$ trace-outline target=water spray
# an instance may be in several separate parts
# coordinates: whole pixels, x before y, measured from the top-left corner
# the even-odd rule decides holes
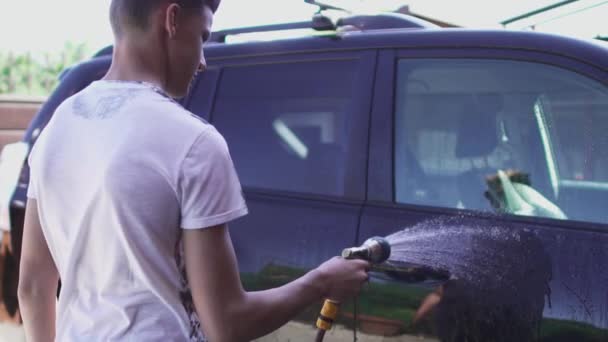
[[[342,257],[345,259],[361,259],[366,260],[374,264],[379,264],[384,262],[389,259],[391,252],[391,247],[389,243],[385,238],[379,237],[372,237],[365,241],[361,246],[357,247],[346,248],[342,252]],[[316,325],[318,330],[315,341],[322,342],[326,331],[330,329],[338,314],[340,302],[334,300],[326,299],[316,323]]]

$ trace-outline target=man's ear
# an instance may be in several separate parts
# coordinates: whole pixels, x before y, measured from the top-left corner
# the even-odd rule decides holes
[[[176,36],[178,28],[178,19],[180,14],[181,8],[177,3],[172,3],[168,5],[165,11],[165,30],[170,38],[174,38]]]

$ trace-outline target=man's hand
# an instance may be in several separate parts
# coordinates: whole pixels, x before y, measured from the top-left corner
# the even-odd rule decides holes
[[[321,278],[325,285],[326,290],[325,297],[337,301],[343,301],[357,295],[360,291],[363,285],[369,278],[368,273],[371,265],[368,261],[362,260],[347,260],[340,257],[335,257],[320,265],[317,269],[321,276]]]
[[[210,228],[185,230],[183,238],[186,269],[196,310],[200,319],[204,331],[210,341],[249,341],[263,336],[277,329],[294,317],[308,306],[326,298],[337,300],[345,300],[357,294],[368,277],[367,272],[370,266],[367,261],[357,260],[346,260],[337,257],[329,260],[304,276],[280,287],[263,291],[247,292],[242,288],[236,258],[227,226],[222,225]]]

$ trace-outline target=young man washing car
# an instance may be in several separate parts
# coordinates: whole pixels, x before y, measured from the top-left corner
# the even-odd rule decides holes
[[[356,295],[367,278],[369,263],[359,260],[331,259],[301,278],[278,288],[257,292],[246,292],[242,287],[227,223],[248,213],[239,182],[224,139],[212,126],[196,118],[171,99],[185,95],[197,68],[206,66],[201,45],[209,37],[214,14],[220,0],[112,0],[111,21],[115,37],[113,63],[106,76],[65,101],[58,109],[34,146],[29,159],[31,173],[22,249],[19,297],[28,341],[205,341],[247,341],[264,335],[278,328],[306,307],[322,298],[342,300]],[[56,305],[56,284],[61,279],[61,294]]]

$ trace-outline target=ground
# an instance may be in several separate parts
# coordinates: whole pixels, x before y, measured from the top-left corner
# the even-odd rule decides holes
[[[25,342],[25,335],[22,326],[11,323],[0,323],[0,342]]]
[[[303,341],[315,341],[316,331],[311,325],[297,322],[290,322],[283,327],[275,332],[255,341],[256,342],[280,342]],[[427,337],[423,337],[408,335],[403,335],[392,337],[374,336],[365,334],[358,332],[357,336],[359,341],[366,342],[415,342],[438,341]],[[353,332],[338,325],[326,333],[324,341],[333,342],[353,342]]]
[[[261,339],[256,340],[256,342],[279,342],[302,341],[314,341],[316,330],[308,324],[294,322],[290,322],[277,331]],[[10,323],[0,323],[0,342],[25,342],[25,338],[22,326],[15,325]],[[358,333],[358,340],[366,342],[413,342],[436,341],[431,339],[414,336],[404,336],[390,337],[374,336]],[[353,342],[353,332],[342,327],[336,326],[326,334],[325,341],[332,342]]]

